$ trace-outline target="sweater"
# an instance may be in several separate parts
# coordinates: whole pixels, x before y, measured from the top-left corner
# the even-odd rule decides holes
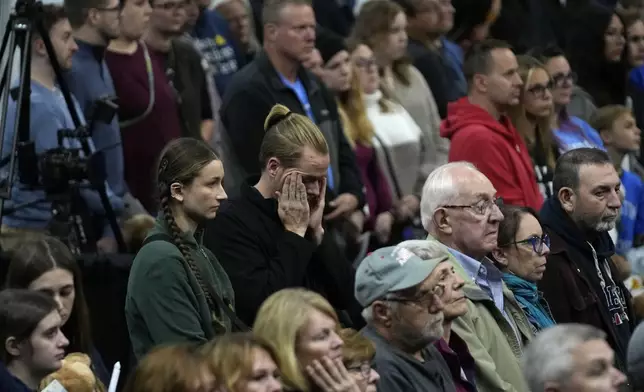
[[[423,362],[395,347],[381,336],[373,326],[367,326],[360,332],[367,338],[372,341],[376,349],[376,353],[373,362],[376,370],[380,376],[378,384],[378,390],[390,392],[427,391],[446,392],[457,392],[448,366],[437,348],[430,344],[422,350]]]
[[[103,153],[106,168],[107,181],[113,191],[121,197],[127,192],[127,186],[124,177],[123,148],[121,144],[121,134],[118,122],[118,117],[116,113],[109,123],[94,120],[94,105],[97,100],[105,98],[116,98],[116,93],[111,75],[104,59],[106,48],[101,46],[96,46],[77,39],[78,50],[73,57],[71,70],[65,74],[65,79],[71,92],[78,101],[81,109],[88,120],[93,122],[92,136],[97,150]]]
[[[258,177],[248,179],[241,187],[238,198],[230,199],[222,204],[217,217],[206,224],[204,244],[216,254],[230,278],[236,294],[237,314],[246,325],[253,325],[258,308],[271,294],[285,288],[302,287],[315,291],[326,297],[335,309],[352,309],[355,302],[353,294],[354,274],[351,265],[335,243],[332,232],[327,230],[321,243],[317,245],[311,240],[285,230],[278,214],[278,201],[272,198],[264,198],[253,185],[257,183]]]
[[[410,65],[408,68],[410,82],[407,86],[399,79],[395,77],[391,89],[391,93],[394,99],[409,113],[411,117],[421,129],[421,149],[423,156],[422,161],[427,165],[422,169],[428,174],[436,168],[447,162],[447,155],[449,148],[449,144],[446,140],[441,138],[439,129],[441,120],[433,94],[423,76],[415,67]]]
[[[154,184],[156,161],[161,151],[168,142],[181,136],[181,123],[175,95],[166,76],[163,56],[149,49],[150,69],[150,76],[146,70],[146,60],[142,44],[139,44],[135,52],[131,54],[119,53],[108,51],[106,55],[106,61],[113,76],[114,85],[119,98],[119,119],[123,121],[132,120],[144,114],[149,104],[151,87],[148,80],[151,75],[154,90],[154,101],[150,114],[138,122],[121,128],[125,167],[125,178],[132,195],[139,200],[150,213],[157,210],[156,191]]]
[[[367,116],[374,128],[374,136],[373,145],[388,182],[390,190],[394,193],[394,200],[409,194],[415,194],[420,195],[426,178],[433,168],[433,158],[427,154],[423,154],[422,147],[423,134],[420,128],[405,109],[395,102],[387,101],[389,109],[386,113],[381,110],[379,103],[383,94],[379,91],[370,95],[364,94],[363,97]]]
[[[441,125],[441,136],[451,139],[449,155],[449,162],[468,161],[472,163],[490,180],[497,191],[498,196],[503,198],[505,203],[539,209],[544,201],[538,187],[531,158],[527,147],[523,139],[511,123],[509,118],[504,115],[498,120],[494,118],[485,110],[479,106],[472,104],[466,96],[448,106],[448,116]]]
[[[0,362],[0,390],[10,392],[32,392],[32,390],[28,387],[20,380],[11,374],[3,362]]]
[[[232,322],[221,308],[212,311],[207,303],[205,295],[195,276],[184,264],[184,258],[177,246],[167,241],[153,241],[143,246],[137,254],[133,262],[128,281],[125,308],[126,321],[135,356],[139,360],[155,346],[181,342],[190,342],[203,343],[232,330]],[[194,235],[185,232],[182,237],[189,249],[191,256],[200,272],[204,284],[213,288],[226,305],[234,307],[234,293],[229,279],[216,257],[201,245],[201,232]],[[160,215],[149,235],[163,234],[171,236],[171,232],[164,219]]]

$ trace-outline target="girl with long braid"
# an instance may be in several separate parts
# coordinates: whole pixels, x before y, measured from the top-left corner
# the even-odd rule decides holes
[[[180,138],[170,142],[162,151],[158,166],[158,185],[160,209],[155,226],[134,259],[128,282],[125,310],[129,333],[135,356],[139,359],[156,345],[179,342],[205,342],[221,334],[231,331],[234,324],[239,330],[234,313],[234,293],[228,277],[216,258],[210,251],[202,246],[202,236],[198,228],[199,224],[216,216],[221,201],[227,198],[223,185],[224,170],[222,163],[211,148],[203,142],[193,138]]]

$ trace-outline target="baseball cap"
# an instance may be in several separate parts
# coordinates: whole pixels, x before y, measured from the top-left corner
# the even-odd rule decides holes
[[[448,255],[427,260],[423,260],[408,249],[400,246],[396,247],[391,246],[379,249],[368,255],[360,264],[356,272],[355,291],[355,296],[358,302],[365,308],[375,301],[384,297],[389,293],[413,287],[424,281],[440,263],[448,259]]]

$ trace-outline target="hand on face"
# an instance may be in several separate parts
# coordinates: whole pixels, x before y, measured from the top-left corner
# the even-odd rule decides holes
[[[306,189],[302,181],[302,174],[297,172],[285,173],[282,190],[275,193],[278,200],[278,214],[286,230],[297,234],[304,237],[309,224],[310,214],[309,206],[307,198]]]
[[[306,366],[306,370],[309,376],[323,392],[360,392],[360,389],[354,379],[345,368],[341,358],[332,359],[324,357],[320,360],[314,360],[311,365]]]
[[[325,201],[326,187],[327,181],[324,177],[319,184],[320,188],[320,192],[318,198],[314,203],[310,201],[309,205],[311,209],[309,227],[315,230],[322,228],[322,223],[323,213],[325,205]]]

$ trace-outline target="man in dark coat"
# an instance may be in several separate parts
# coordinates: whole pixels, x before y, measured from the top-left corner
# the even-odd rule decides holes
[[[620,370],[625,370],[627,345],[634,327],[634,320],[630,295],[621,280],[611,257],[614,253],[614,245],[608,233],[615,227],[621,205],[620,179],[609,156],[602,149],[583,148],[570,151],[560,157],[555,168],[553,187],[554,196],[547,200],[541,211],[541,218],[551,239],[551,244],[547,267],[539,286],[549,304],[556,323],[579,323],[592,325],[606,332],[607,340],[615,352],[616,362]]]

